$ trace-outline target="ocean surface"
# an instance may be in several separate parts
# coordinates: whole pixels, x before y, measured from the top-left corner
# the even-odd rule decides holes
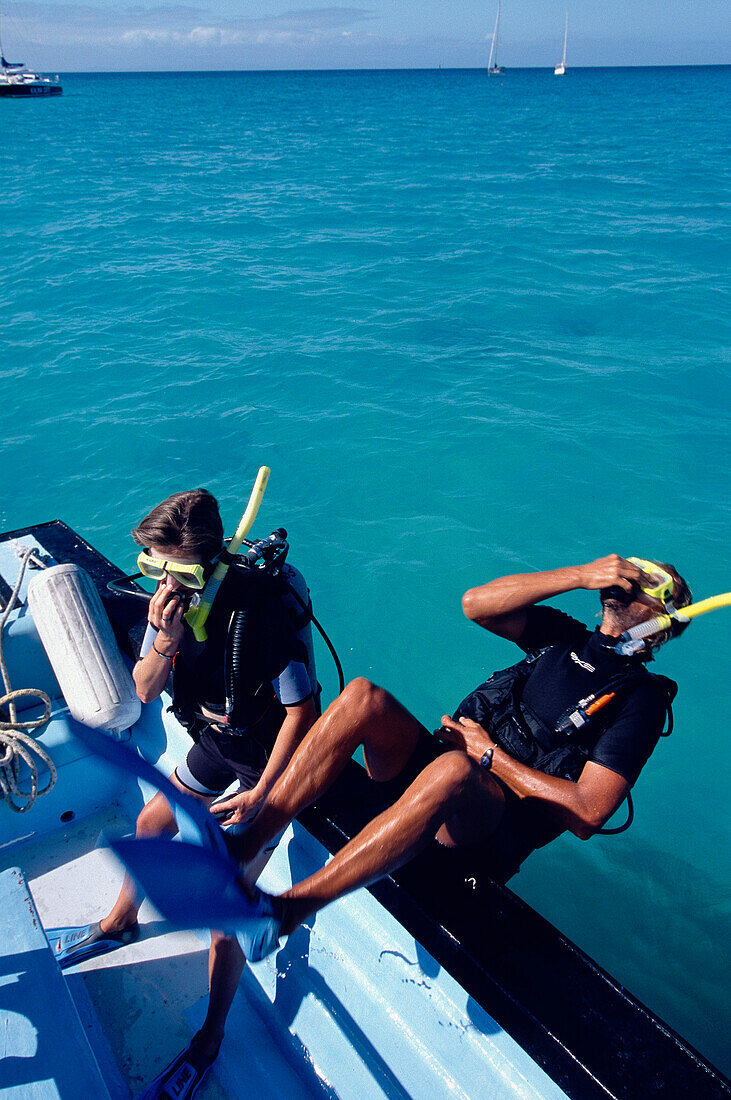
[[[0,208],[2,530],[60,517],[131,573],[135,563],[129,528],[170,491],[203,484],[218,496],[229,532],[235,528],[259,464],[273,469],[255,535],[283,525],[349,678],[361,673],[388,687],[430,728],[491,670],[512,663],[517,651],[462,618],[461,592],[498,575],[585,562],[614,551],[675,562],[700,598],[729,589],[729,68],[575,70],[559,81],[547,70],[510,71],[498,79],[479,71],[65,75],[61,99],[0,102],[4,164]],[[629,833],[582,842],[568,835],[529,859],[512,887],[712,1061],[728,1072],[728,802],[730,609],[700,618],[661,654],[656,668],[680,682],[673,735],[661,742],[635,788],[636,820]],[[578,591],[556,603],[591,623],[599,607],[596,593]],[[322,646],[319,677],[332,698],[337,678]]]

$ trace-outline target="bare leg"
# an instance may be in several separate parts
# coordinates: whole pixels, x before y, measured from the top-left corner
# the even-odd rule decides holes
[[[366,768],[370,776],[379,781],[389,780],[400,772],[408,760],[424,727],[390,694],[362,677],[351,682],[309,731],[273,788],[252,825],[240,838],[237,856],[246,864],[283,828],[332,785],[358,747],[363,745]]]
[[[282,932],[287,935],[304,920],[332,901],[362,886],[368,885],[405,863],[415,855],[436,835],[447,844],[459,844],[489,836],[497,827],[504,811],[504,797],[494,780],[462,752],[456,751],[444,755],[425,768],[400,799],[391,807],[372,821],[355,837],[322,869],[281,895],[285,902]]]
[[[209,952],[209,1002],[206,1018],[200,1030],[193,1039],[195,1046],[201,1053],[204,1061],[208,1063],[215,1058],[223,1038],[226,1019],[245,966],[246,959],[235,937],[229,936],[219,931],[212,931],[211,936],[211,944]]]
[[[196,1051],[200,1051],[203,1063],[207,1064],[215,1058],[223,1038],[226,1020],[247,960],[236,938],[215,930],[211,934],[211,945],[209,953],[209,1004],[205,1021],[193,1040]],[[271,856],[271,852],[264,852],[248,870],[252,881],[258,877]]]

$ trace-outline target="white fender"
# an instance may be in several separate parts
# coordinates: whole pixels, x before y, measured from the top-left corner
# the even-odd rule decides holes
[[[103,729],[117,734],[133,725],[139,718],[141,707],[130,672],[120,651],[109,620],[93,582],[88,574],[75,564],[62,564],[47,568],[34,576],[28,586],[28,605],[40,638],[57,678],[72,717],[79,722],[96,729]]]

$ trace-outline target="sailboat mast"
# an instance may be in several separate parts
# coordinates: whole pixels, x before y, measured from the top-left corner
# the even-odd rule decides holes
[[[497,67],[497,44],[500,13],[500,0],[498,0],[496,19],[492,39],[490,55],[488,65],[488,69],[492,69],[493,67]]]
[[[565,23],[565,31],[563,51],[562,64],[565,68],[566,60],[567,33],[568,14],[568,10],[566,10]]]

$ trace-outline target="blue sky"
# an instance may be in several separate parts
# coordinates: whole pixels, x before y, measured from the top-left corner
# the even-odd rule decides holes
[[[498,0],[352,0],[347,4],[299,8],[293,0],[202,0],[196,2],[103,0],[40,2],[36,0],[5,0],[2,4],[2,36],[7,58],[58,71],[226,69],[277,69],[459,67],[485,66]],[[712,64],[729,63],[729,0],[569,0],[568,67],[589,65]],[[499,59],[507,67],[554,65],[561,55],[566,0],[502,0]]]

